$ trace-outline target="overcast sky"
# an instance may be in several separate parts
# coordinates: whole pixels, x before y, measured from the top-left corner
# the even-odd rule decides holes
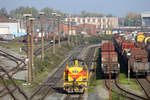
[[[41,9],[45,7],[48,7],[53,8],[57,10],[59,10],[63,12],[70,13],[79,13],[84,10],[91,12],[94,12],[107,14],[111,13],[112,15],[119,16],[125,16],[126,13],[131,12],[141,13],[145,11],[150,11],[150,0],[0,0],[0,8],[5,7],[9,12],[12,9],[14,9],[20,6],[27,6],[31,7],[32,6],[38,8],[36,9]]]

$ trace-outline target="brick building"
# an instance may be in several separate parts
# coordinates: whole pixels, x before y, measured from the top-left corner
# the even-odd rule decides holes
[[[70,18],[65,18],[65,20],[66,22],[71,21],[75,22],[76,24],[77,25],[86,24],[90,25],[88,24],[95,25],[97,26],[95,27],[101,29],[112,28],[118,28],[118,17],[84,17],[86,18],[80,17],[72,17]]]

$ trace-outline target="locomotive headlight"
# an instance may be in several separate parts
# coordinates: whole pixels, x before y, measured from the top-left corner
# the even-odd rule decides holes
[[[84,86],[84,84],[80,84],[79,87],[79,88],[83,88]]]
[[[86,80],[86,78],[83,78],[83,80]]]
[[[120,68],[120,64],[118,64],[118,68]]]
[[[103,64],[101,64],[102,69],[103,68]]]
[[[127,56],[130,56],[131,54],[132,53],[127,53]]]
[[[66,84],[65,87],[68,88],[70,87],[70,84]]]

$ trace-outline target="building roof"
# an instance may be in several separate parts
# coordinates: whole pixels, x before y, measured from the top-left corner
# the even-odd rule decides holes
[[[147,12],[144,12],[140,15],[143,17],[150,17],[150,11],[145,11]]]
[[[0,23],[17,23],[17,21],[15,20],[10,19],[10,17],[6,15],[0,15]]]

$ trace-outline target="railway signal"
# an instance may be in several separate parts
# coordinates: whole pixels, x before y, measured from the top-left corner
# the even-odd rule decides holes
[[[43,34],[44,36],[43,29],[43,18],[44,12],[39,12],[40,18],[41,30],[41,44],[42,52],[41,57],[43,61],[44,58],[44,41]]]

